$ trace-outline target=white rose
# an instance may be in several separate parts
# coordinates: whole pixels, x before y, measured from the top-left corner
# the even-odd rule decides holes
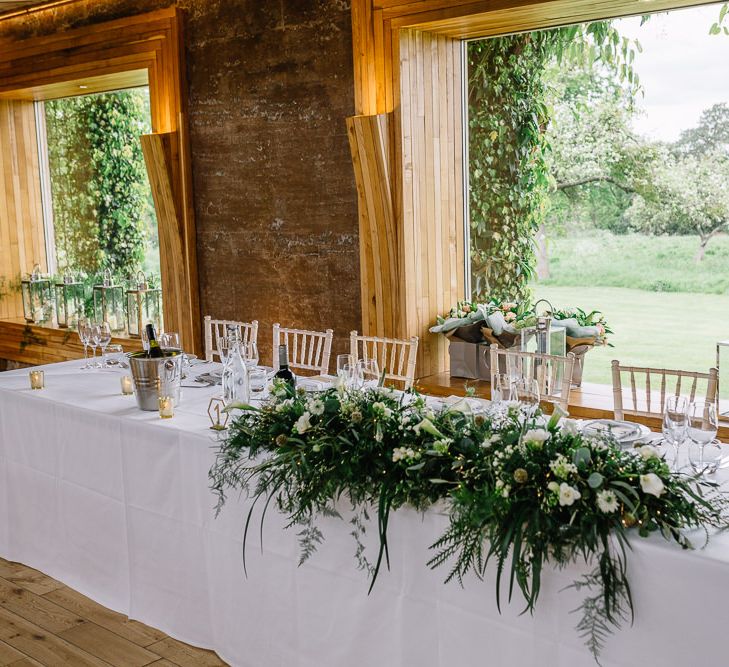
[[[640,476],[640,484],[644,493],[659,497],[665,490],[663,481],[654,473],[649,473]]]
[[[532,443],[537,445],[541,447],[545,441],[549,439],[550,434],[547,430],[543,429],[533,429],[527,431],[524,435],[523,442],[528,443]]]
[[[310,419],[312,414],[307,411],[300,416],[295,425],[295,428],[298,433],[301,434],[305,433],[311,426]]]
[[[639,451],[641,455],[644,460],[648,460],[652,458],[659,458],[659,454],[657,449],[653,445],[647,444],[640,447]]]
[[[565,482],[560,484],[559,491],[559,504],[562,506],[570,506],[582,496],[579,491]]]

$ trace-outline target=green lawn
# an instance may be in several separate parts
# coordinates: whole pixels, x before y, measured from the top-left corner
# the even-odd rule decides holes
[[[636,289],[592,286],[586,281],[583,287],[534,286],[535,298],[547,298],[555,307],[576,306],[589,310],[594,308],[603,311],[615,333],[610,339],[614,347],[597,348],[589,352],[586,358],[584,379],[589,382],[610,383],[610,360],[615,359],[634,365],[704,371],[715,364],[715,342],[729,338],[729,296],[713,294],[689,293],[658,293]],[[651,268],[644,265],[633,270],[650,273]],[[723,267],[722,276],[729,276],[729,263]],[[729,347],[724,362],[729,373]],[[580,279],[583,275],[575,270],[575,278]],[[722,384],[729,390],[729,381]]]
[[[716,294],[729,294],[729,235],[715,237],[708,243],[705,259],[699,263],[693,261],[698,248],[698,237],[657,237],[635,234],[617,236],[608,232],[593,230],[589,235],[549,239],[548,248],[551,276],[543,285],[569,287],[577,285],[584,286],[620,287],[640,289],[650,292],[678,292]]]

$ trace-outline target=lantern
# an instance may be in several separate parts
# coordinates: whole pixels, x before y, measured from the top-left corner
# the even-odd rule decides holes
[[[94,318],[96,322],[107,322],[110,326],[112,334],[119,334],[124,332],[125,326],[124,303],[124,290],[122,286],[113,284],[112,274],[110,270],[106,268],[102,284],[93,286]]]
[[[566,329],[563,327],[551,327],[551,312],[553,312],[552,305],[545,301],[549,305],[550,309],[546,314],[537,315],[535,326],[521,328],[521,351],[533,352],[558,356],[566,356]],[[535,305],[535,313],[537,304],[545,300],[540,300]]]
[[[53,309],[53,298],[50,278],[41,274],[40,266],[36,264],[32,272],[28,277],[21,280],[21,289],[23,308],[25,320],[30,323],[46,323],[52,319]]]
[[[63,277],[62,282],[55,284],[55,294],[56,318],[58,326],[62,328],[75,328],[80,318],[84,315],[85,305],[85,295],[83,283],[75,279],[72,273],[68,272]]]
[[[150,288],[143,272],[139,271],[137,275],[137,289],[130,289],[126,291],[127,307],[127,329],[130,336],[135,337],[141,337],[141,333],[147,323],[153,323],[157,331],[161,331],[161,290],[156,288]]]

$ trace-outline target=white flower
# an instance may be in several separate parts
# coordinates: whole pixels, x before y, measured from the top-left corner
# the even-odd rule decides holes
[[[511,486],[509,485],[505,485],[502,490],[502,497],[506,498],[507,497],[508,497],[510,492]]]
[[[659,454],[657,449],[653,445],[647,444],[640,447],[639,451],[641,455],[644,460],[648,460],[652,458],[659,458]]]
[[[500,489],[504,487],[504,482],[500,479],[496,481],[495,485],[496,489]]]
[[[531,443],[541,448],[544,442],[550,438],[550,434],[547,430],[543,429],[533,429],[526,432],[523,437],[523,442],[527,443]]]
[[[374,402],[372,405],[373,410],[384,417],[389,418],[392,414],[392,410],[386,406],[383,402]]]
[[[309,411],[312,415],[319,415],[323,414],[324,410],[324,404],[321,400],[317,399],[313,399],[309,401],[307,406]]]
[[[570,474],[577,474],[577,468],[573,463],[569,462],[563,454],[559,454],[549,465],[550,468],[555,476],[562,479],[567,479]]]
[[[561,429],[565,434],[570,435],[575,435],[579,434],[579,423],[577,420],[566,418],[564,418],[561,423]]]
[[[495,443],[501,441],[501,436],[498,434],[494,434],[484,440],[481,444],[482,448],[487,449],[491,447]]]
[[[305,433],[311,426],[310,417],[311,419],[311,413],[307,411],[300,416],[295,425],[295,430],[300,434]]]
[[[552,491],[550,492],[558,493],[560,489],[560,487],[558,483],[554,481],[551,481],[547,486],[548,490]]]
[[[579,491],[565,482],[560,484],[559,491],[559,504],[562,506],[570,506],[582,496]]]
[[[613,491],[607,490],[598,491],[597,498],[597,507],[604,513],[611,513],[616,511],[618,507],[618,504],[616,496]]]
[[[665,490],[663,481],[654,473],[649,473],[640,476],[640,484],[644,493],[659,497]]]
[[[288,398],[284,400],[277,404],[275,408],[276,412],[282,412],[293,404],[293,399]]]

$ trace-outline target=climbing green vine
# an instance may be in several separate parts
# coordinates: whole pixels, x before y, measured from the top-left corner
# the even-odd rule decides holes
[[[470,186],[469,193],[472,282],[472,297],[477,300],[495,296],[512,301],[528,300],[529,283],[535,268],[534,237],[543,217],[551,180],[546,157],[550,147],[546,133],[550,117],[549,95],[550,87],[546,76],[547,66],[556,59],[561,62],[568,59],[606,67],[635,88],[639,82],[631,67],[634,56],[633,44],[619,35],[608,21],[475,41],[468,44],[468,110]]]

